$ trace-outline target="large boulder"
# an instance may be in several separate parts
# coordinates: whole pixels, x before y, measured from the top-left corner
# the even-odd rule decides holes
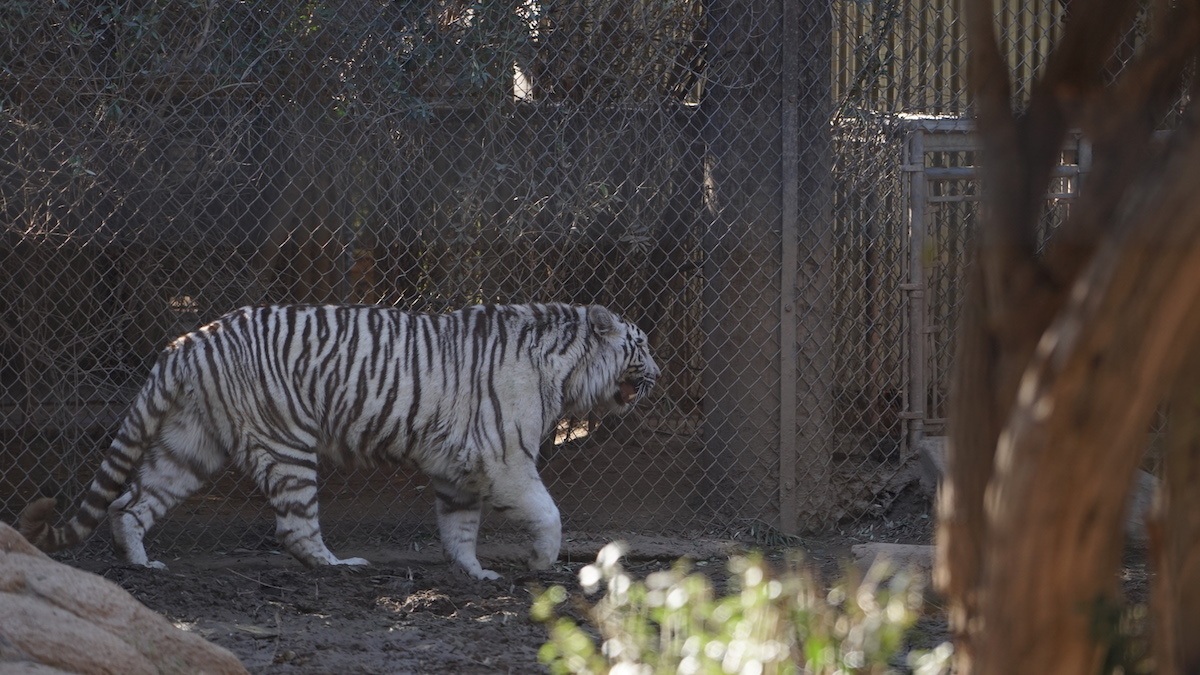
[[[35,548],[14,529],[0,522],[0,673],[156,674],[179,673],[233,674],[247,672],[234,655],[196,635],[177,629],[163,617],[142,605],[117,585],[99,576],[58,563]]]

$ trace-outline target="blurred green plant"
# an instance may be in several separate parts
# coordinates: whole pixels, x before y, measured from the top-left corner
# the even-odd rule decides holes
[[[691,572],[687,561],[678,561],[671,570],[652,573],[643,581],[635,581],[620,564],[624,546],[617,542],[602,549],[595,563],[580,570],[580,582],[586,593],[605,592],[594,605],[580,608],[594,626],[586,628],[559,612],[569,593],[561,586],[554,586],[539,594],[532,607],[533,618],[548,627],[549,637],[538,656],[554,673],[596,673],[629,674],[674,673],[817,674],[891,672],[897,662],[922,675],[947,672],[950,654],[948,643],[930,652],[914,652],[899,661],[907,630],[915,623],[924,596],[919,578],[903,570],[894,573],[884,562],[873,566],[863,575],[850,574],[827,592],[797,558],[789,560],[782,573],[773,573],[758,553],[729,559],[730,587],[726,595],[717,591],[707,576]]]

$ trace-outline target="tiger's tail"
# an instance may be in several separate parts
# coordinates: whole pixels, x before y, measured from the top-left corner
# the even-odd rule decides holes
[[[164,418],[177,398],[176,379],[173,375],[169,356],[159,359],[131,406],[92,482],[67,522],[62,526],[53,526],[56,502],[51,496],[34,500],[25,507],[18,518],[18,529],[27,540],[43,551],[52,552],[76,546],[90,536],[105,516],[109,505],[117,498],[130,475],[159,432]]]

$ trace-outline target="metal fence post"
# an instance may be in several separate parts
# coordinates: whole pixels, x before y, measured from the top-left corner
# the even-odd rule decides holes
[[[780,316],[780,460],[780,529],[789,534],[797,531],[796,477],[796,389],[797,371],[795,285],[797,270],[799,203],[799,103],[800,95],[798,3],[784,1],[781,7],[783,63],[781,72],[783,100],[782,111],[782,179]]]
[[[928,366],[926,355],[927,328],[926,323],[924,258],[926,249],[926,190],[924,130],[918,129],[911,132],[906,140],[904,165],[909,181],[907,214],[909,230],[909,281],[905,286],[909,299],[909,313],[910,367],[908,403],[905,415],[907,424],[909,449],[915,450],[923,436],[928,390]]]

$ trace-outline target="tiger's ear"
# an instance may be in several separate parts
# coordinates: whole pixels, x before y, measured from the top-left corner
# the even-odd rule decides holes
[[[595,333],[603,337],[609,337],[616,333],[618,328],[618,320],[616,316],[605,307],[598,305],[589,305],[587,311],[587,316],[589,324]]]

